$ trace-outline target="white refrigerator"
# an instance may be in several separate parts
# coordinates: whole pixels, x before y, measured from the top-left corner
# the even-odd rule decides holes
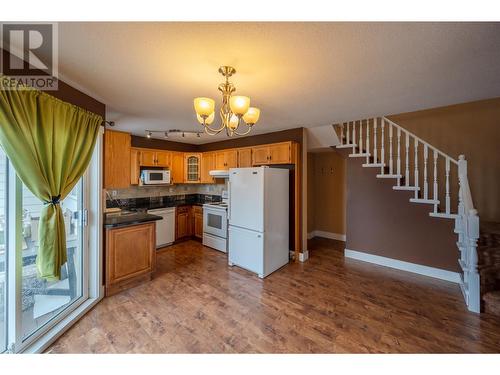
[[[253,272],[262,279],[285,265],[289,262],[289,171],[284,169],[261,167],[253,168],[233,168],[229,170],[229,205],[228,209],[229,231],[228,262],[230,266],[235,265]]]

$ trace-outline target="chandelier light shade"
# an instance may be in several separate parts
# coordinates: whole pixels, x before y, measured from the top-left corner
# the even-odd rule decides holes
[[[259,109],[254,107],[250,107],[247,112],[243,115],[243,120],[248,124],[255,124],[259,119],[260,114],[260,110]]]
[[[214,111],[205,119],[205,123],[208,125],[211,125],[213,122],[215,118],[215,113]],[[204,120],[203,119],[199,114],[197,114],[197,118],[200,123],[203,123]]]
[[[194,99],[194,104],[195,110],[198,115],[203,118],[205,116],[207,117],[213,113],[215,108],[215,101],[212,99],[203,97],[199,97]]]
[[[233,114],[237,115],[238,116],[243,116],[248,110],[250,106],[250,98],[249,98],[245,96],[231,96],[230,99],[230,108]]]
[[[197,117],[198,122],[204,127],[204,131],[210,135],[215,135],[225,130],[228,136],[248,134],[259,119],[260,114],[260,110],[254,107],[250,107],[250,97],[238,95],[232,95],[236,90],[235,86],[229,81],[229,77],[236,73],[235,68],[228,66],[221,66],[218,71],[225,77],[225,82],[221,83],[218,88],[222,95],[222,104],[219,113],[221,121],[221,125],[217,128],[212,128],[210,125],[215,121],[215,100],[204,97],[199,97],[194,99],[194,107]],[[239,130],[242,124],[246,125],[247,129],[241,133]]]

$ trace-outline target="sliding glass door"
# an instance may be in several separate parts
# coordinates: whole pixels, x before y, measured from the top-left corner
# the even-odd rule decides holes
[[[9,352],[41,351],[59,331],[70,326],[75,319],[95,304],[102,297],[101,276],[100,197],[101,185],[100,174],[101,156],[100,139],[97,146],[90,166],[68,196],[60,203],[63,212],[66,235],[67,261],[62,267],[60,280],[50,282],[38,277],[36,263],[39,244],[39,217],[44,204],[23,185],[0,147],[0,353]],[[88,222],[89,212],[92,220]],[[92,236],[87,235],[92,230]]]

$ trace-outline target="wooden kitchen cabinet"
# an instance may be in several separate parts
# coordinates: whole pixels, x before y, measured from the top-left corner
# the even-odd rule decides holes
[[[105,271],[105,288],[107,297],[118,292],[136,285],[142,282],[150,280],[155,269],[155,222],[122,227],[106,229],[105,260],[106,258]]]
[[[139,184],[140,174],[140,152],[137,148],[133,148],[131,149],[130,158],[131,161],[130,166],[130,184],[133,185],[137,185]]]
[[[201,165],[201,183],[215,183],[215,179],[211,176],[210,177],[209,171],[212,170],[216,169],[215,164],[215,153],[211,152],[205,152],[207,153],[203,153]]]
[[[184,183],[200,183],[201,179],[201,161],[202,157],[201,153],[184,153]]]
[[[141,150],[140,153],[140,166],[147,167],[151,167],[156,166],[156,153],[155,151],[147,150]]]
[[[203,236],[203,208],[200,206],[193,206],[193,235],[201,240]]]
[[[242,148],[237,150],[238,162],[238,167],[241,168],[248,167],[252,167],[252,149],[250,148]]]
[[[178,240],[192,235],[191,214],[191,206],[181,206],[176,208],[176,224],[175,222],[176,234],[175,239]]]
[[[140,151],[140,166],[147,167],[163,167],[168,168],[171,164],[171,156],[172,152],[167,151],[144,150],[144,149]]]
[[[170,169],[171,173],[171,183],[176,184],[185,182],[184,181],[184,154],[181,152],[171,152],[171,165]]]
[[[171,152],[165,151],[160,151],[156,153],[156,166],[168,168],[171,166]]]
[[[130,186],[131,178],[131,138],[130,134],[106,129],[104,136],[104,189],[113,189],[126,188]]]
[[[283,164],[292,164],[292,142],[281,142],[283,143],[278,143],[260,146],[252,147],[252,164],[255,165]]]
[[[229,150],[224,150],[215,152],[215,169],[220,170],[227,170],[230,168],[236,168],[237,166],[237,150],[235,149],[231,149]]]

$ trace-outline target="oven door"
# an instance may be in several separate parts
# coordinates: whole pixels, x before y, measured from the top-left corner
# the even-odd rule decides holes
[[[216,209],[204,207],[203,210],[204,219],[203,221],[204,233],[211,234],[223,238],[227,238],[227,214],[226,210]]]

